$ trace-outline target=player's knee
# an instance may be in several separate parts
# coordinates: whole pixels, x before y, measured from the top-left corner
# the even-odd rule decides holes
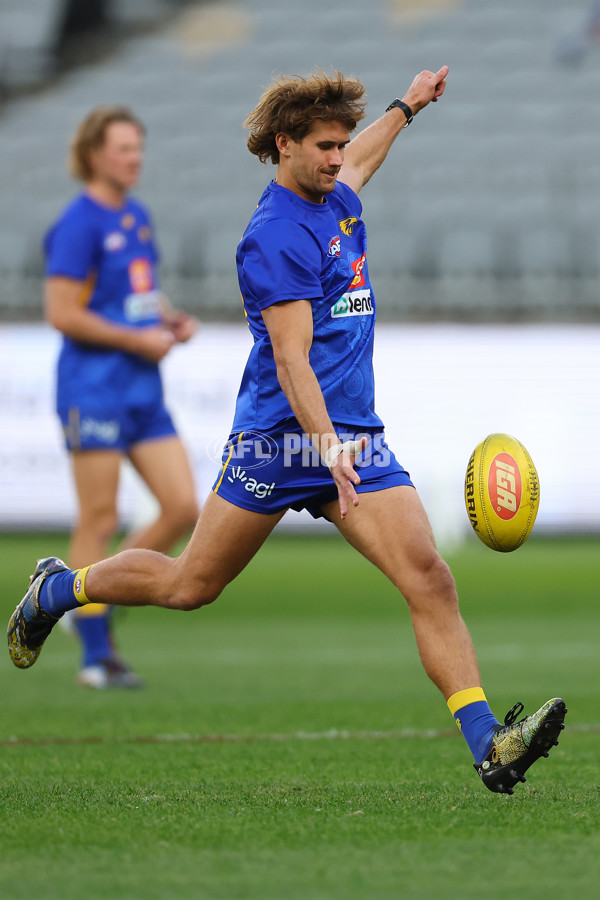
[[[452,605],[457,605],[458,601],[455,580],[447,563],[438,555],[433,567],[431,575],[437,594],[442,602]]]
[[[171,507],[163,510],[163,516],[168,522],[174,540],[192,531],[196,524],[199,514],[199,510],[195,500],[193,498],[182,503],[175,504]]]
[[[79,530],[93,536],[95,540],[100,541],[107,542],[117,533],[118,527],[118,516],[117,511],[114,507],[83,511],[80,517],[78,526]]]
[[[413,588],[408,594],[407,599],[409,606],[420,607],[425,601],[428,605],[432,602],[437,606],[441,605],[455,607],[458,603],[455,581],[449,567],[436,551],[432,551],[419,561],[419,569],[417,577],[414,579]]]
[[[179,518],[183,531],[186,532],[191,531],[195,526],[199,516],[199,508],[195,500],[192,499],[187,501],[185,505],[180,509]]]

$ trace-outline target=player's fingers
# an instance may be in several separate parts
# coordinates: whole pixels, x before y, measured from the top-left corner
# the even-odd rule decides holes
[[[348,479],[351,484],[356,485],[360,485],[361,481],[360,477],[357,471],[352,467],[347,474]]]
[[[357,495],[355,490],[355,486],[358,486],[361,482],[361,480],[357,473],[353,470],[349,473],[348,473],[345,487],[345,491],[347,495],[352,501],[356,506],[355,500],[357,500]]]
[[[350,497],[353,506],[356,507],[359,505],[359,498],[356,492],[352,483],[348,484],[348,493]],[[360,483],[360,478],[359,481],[355,483]]]
[[[354,455],[345,452],[339,456],[342,478],[350,484],[360,484],[361,479],[353,464],[355,459]]]
[[[445,66],[436,73],[435,78],[435,85],[433,101],[437,100],[443,93],[445,89],[446,85],[446,76],[448,73],[448,68],[449,67]]]
[[[348,497],[355,508],[359,505],[359,498],[351,482],[347,482],[346,490],[339,490],[340,515],[342,520],[346,518],[348,510]]]
[[[338,470],[334,475],[334,479],[337,485],[341,517],[346,518],[348,507],[348,501],[349,499],[354,507],[358,506],[359,502],[358,496],[355,489],[355,485],[359,485],[361,481],[360,477],[353,467],[351,463],[344,460],[341,467],[341,471]]]

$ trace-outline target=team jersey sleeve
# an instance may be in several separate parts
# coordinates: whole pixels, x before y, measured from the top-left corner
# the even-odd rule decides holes
[[[243,253],[241,263],[241,287],[246,300],[250,296],[260,310],[282,301],[323,298],[323,290],[319,276],[322,265],[322,254],[315,238],[309,230],[294,222],[283,220],[273,220],[259,227],[244,239]]]
[[[362,214],[362,203],[357,194],[347,185],[341,181],[337,181],[334,192],[330,199],[330,203],[334,198],[342,203],[346,209],[354,215],[360,218]]]
[[[91,271],[97,267],[99,251],[97,232],[92,223],[76,216],[67,214],[55,224],[46,237],[44,244],[46,259],[45,276],[62,276],[81,281],[85,281]]]

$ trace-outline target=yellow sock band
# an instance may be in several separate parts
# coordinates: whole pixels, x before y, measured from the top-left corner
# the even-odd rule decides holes
[[[107,613],[110,608],[108,605],[103,603],[87,602],[80,606],[76,611],[77,617],[87,617],[91,618],[103,616]]]
[[[75,598],[80,605],[88,604],[90,601],[85,592],[85,583],[87,574],[91,566],[87,566],[74,572],[75,577],[73,584],[73,589]]]
[[[459,710],[472,703],[480,701],[488,702],[483,690],[480,686],[463,690],[455,693],[448,698],[447,705],[453,717]]]

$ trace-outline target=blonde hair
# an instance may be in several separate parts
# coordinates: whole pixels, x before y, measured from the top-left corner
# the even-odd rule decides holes
[[[264,163],[269,159],[275,164],[280,161],[275,139],[277,134],[286,133],[294,142],[299,142],[310,133],[316,121],[338,121],[351,132],[365,116],[364,85],[355,78],[346,78],[340,71],[334,71],[330,77],[319,69],[307,77],[295,76],[278,76],[273,83],[262,95],[258,104],[243,124],[250,132],[247,142],[248,150]]]
[[[68,161],[68,168],[71,175],[84,182],[88,181],[94,176],[89,157],[90,152],[99,148],[104,144],[108,127],[114,122],[126,122],[135,125],[143,136],[145,133],[145,126],[128,107],[121,105],[107,105],[94,108],[78,126],[70,142]]]

